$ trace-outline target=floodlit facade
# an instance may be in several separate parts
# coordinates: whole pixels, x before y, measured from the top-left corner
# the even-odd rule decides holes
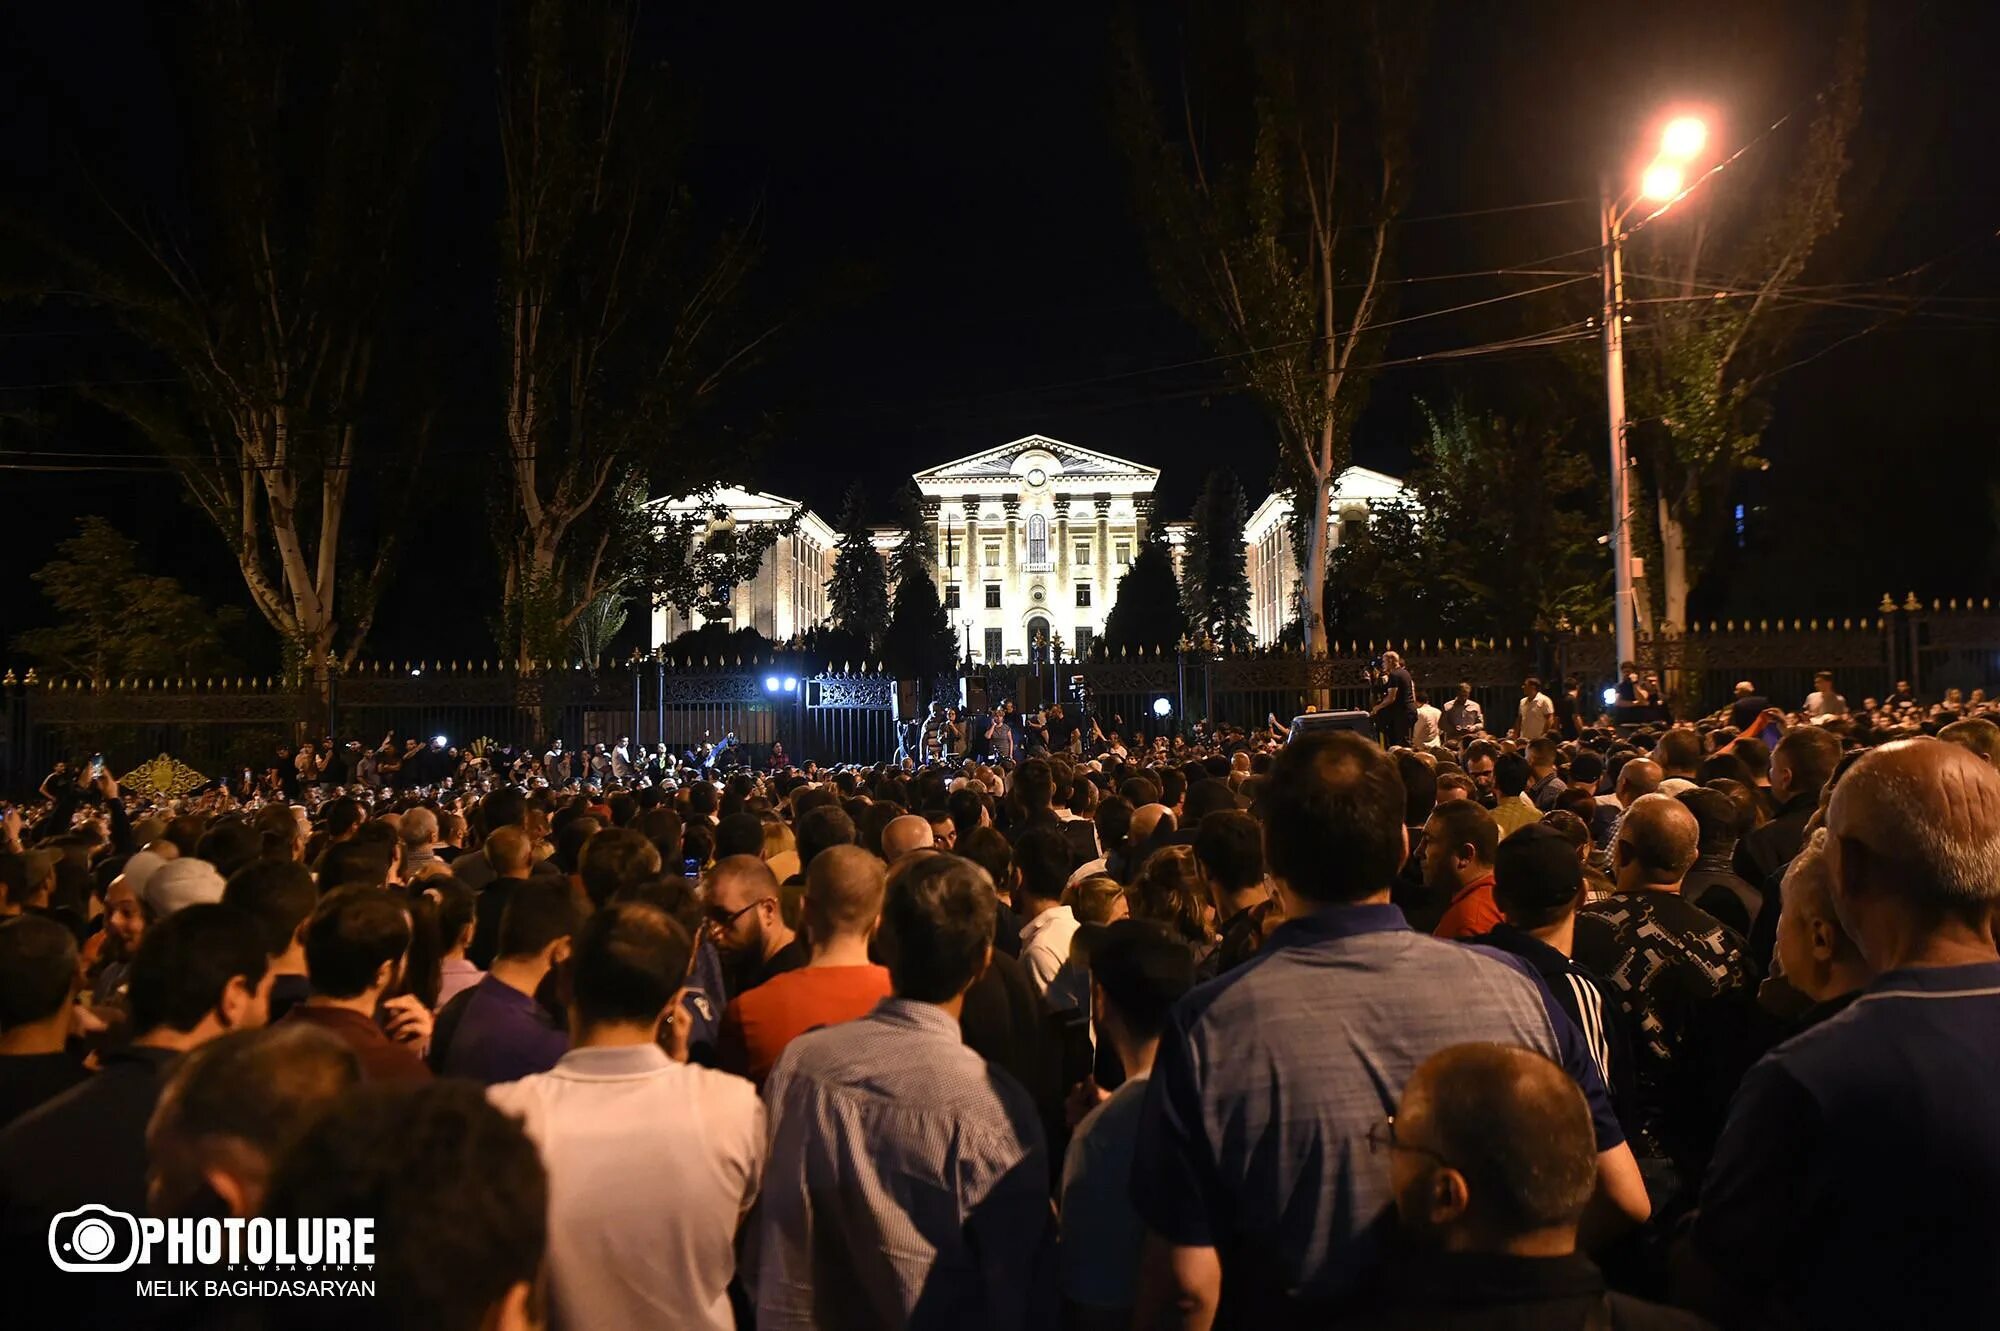
[[[914,474],[934,548],[938,587],[963,654],[980,663],[1044,661],[1053,648],[1072,658],[1101,636],[1116,590],[1150,527],[1159,470],[1047,437],[1033,435]],[[795,532],[767,553],[756,578],[737,589],[729,619],[782,642],[824,621],[830,611],[826,594],[838,541],[837,532],[798,501],[729,488],[697,499],[655,501],[664,513],[723,510],[716,524],[799,520]],[[1258,643],[1273,643],[1296,615],[1298,572],[1287,529],[1290,501],[1275,493],[1256,508],[1246,529],[1246,553],[1252,590],[1252,625]],[[1379,472],[1350,467],[1336,487],[1332,508],[1340,526],[1365,521],[1371,504],[1402,493],[1401,482]],[[654,643],[661,644],[706,621],[667,610],[654,613]],[[1189,524],[1176,522],[1162,528],[1178,566]],[[901,538],[893,528],[874,528],[873,545],[885,556]]]

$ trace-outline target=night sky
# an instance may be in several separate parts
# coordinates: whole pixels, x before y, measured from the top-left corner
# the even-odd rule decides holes
[[[805,499],[830,519],[850,479],[883,495],[908,472],[1036,431],[1163,468],[1161,510],[1183,511],[1209,468],[1228,464],[1261,497],[1275,461],[1275,437],[1255,403],[1230,393],[1206,346],[1156,294],[1113,127],[1112,4],[1087,0],[1034,6],[654,6],[647,46],[682,77],[698,111],[691,190],[718,217],[763,200],[765,256],[754,297],[787,327],[763,364],[731,386],[726,413],[764,421],[772,442],[748,484]],[[1939,299],[1902,321],[1841,343],[1877,317],[1830,308],[1803,327],[1764,444],[1773,468],[1743,481],[1746,536],[1699,595],[1713,612],[1860,613],[1888,589],[1934,595],[2000,594],[2000,461],[1991,383],[2000,343],[2000,116],[1983,87],[2000,25],[1995,5],[1935,1],[1876,5],[1844,228],[1822,248],[1804,282],[1862,282],[1927,264],[1918,287]],[[1452,0],[1437,4],[1397,272],[1408,278],[1516,265],[1594,244],[1593,177],[1631,156],[1659,106],[1684,97],[1721,108],[1717,139],[1731,148],[1754,138],[1823,79],[1839,3],[1637,4]],[[408,300],[449,443],[423,484],[409,549],[371,640],[382,655],[485,655],[498,582],[485,523],[494,478],[472,450],[499,431],[498,358],[491,315],[497,154],[493,144],[491,11],[461,4],[438,44],[440,124],[416,225],[419,262]],[[182,149],[158,9],[14,5],[0,30],[0,90],[15,209],[77,203],[92,180],[110,194],[170,209]],[[156,472],[0,472],[0,552],[14,584],[0,604],[0,641],[47,615],[25,575],[81,513],[100,512],[141,537],[151,558],[215,600],[241,601],[240,582],[217,537]],[[144,444],[60,385],[132,369],[132,352],[86,319],[18,304],[0,309],[0,448],[131,454]],[[1394,472],[1406,467],[1421,398],[1503,408],[1566,385],[1572,412],[1594,424],[1600,410],[1559,352],[1381,372],[1355,440],[1355,461]],[[1520,300],[1408,325],[1385,352],[1396,359],[1525,332],[1556,319]],[[1397,315],[1418,314],[1523,288],[1520,278],[1401,285]]]

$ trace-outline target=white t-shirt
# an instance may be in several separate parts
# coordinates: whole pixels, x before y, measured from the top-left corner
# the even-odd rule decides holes
[[[1524,697],[1521,701],[1519,709],[1518,731],[1521,739],[1532,740],[1540,738],[1549,733],[1555,710],[1552,700],[1545,694],[1537,692],[1532,698]]]
[[[1411,744],[1413,748],[1434,748],[1438,746],[1441,714],[1440,708],[1428,703],[1418,705],[1411,733]]]
[[[657,1045],[573,1049],[549,1072],[489,1087],[489,1098],[500,1110],[520,1116],[549,1173],[549,1279],[553,1325],[564,1328],[667,1326],[734,1331],[727,1288],[736,1271],[735,1232],[759,1193],[767,1150],[765,1109],[751,1082],[722,1072],[673,1062]]]
[[[1068,961],[1071,943],[1080,925],[1069,906],[1059,905],[1037,915],[1023,924],[1020,933],[1022,942],[1019,959],[1038,993],[1055,1009],[1080,1006],[1074,993],[1065,992],[1071,986],[1057,983]]]
[[[1844,697],[1836,692],[1828,693],[1814,690],[1805,700],[1804,710],[1809,717],[1816,718],[1824,716],[1844,716],[1849,711]]]

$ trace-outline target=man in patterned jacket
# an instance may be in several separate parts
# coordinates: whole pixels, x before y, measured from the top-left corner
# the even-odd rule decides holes
[[[1697,1186],[1727,1106],[1728,1072],[1751,1013],[1758,978],[1743,938],[1681,896],[1681,882],[1697,859],[1700,828],[1687,808],[1671,797],[1654,793],[1636,799],[1626,811],[1612,855],[1617,891],[1581,910],[1575,924],[1574,960],[1608,983],[1634,1043],[1636,1121],[1628,1125],[1657,1212],[1681,1189]]]

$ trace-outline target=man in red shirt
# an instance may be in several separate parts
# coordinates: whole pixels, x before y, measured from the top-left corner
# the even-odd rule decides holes
[[[315,1025],[334,1034],[355,1052],[368,1081],[422,1081],[431,1079],[432,1073],[415,1052],[431,1036],[432,1016],[413,995],[383,1000],[401,984],[413,930],[404,904],[379,888],[347,887],[323,897],[306,927],[304,946],[312,995],[291,1009],[284,1020]],[[378,1015],[389,1024],[386,1034]]]
[[[884,900],[886,868],[881,860],[857,846],[836,846],[814,855],[806,875],[802,917],[812,948],[807,966],[783,973],[731,999],[725,1014],[720,1045],[721,1066],[761,1084],[789,1041],[810,1030],[863,1017],[892,992],[888,969],[870,963],[867,950],[879,924]]]
[[[1491,813],[1475,803],[1461,800],[1437,805],[1426,825],[1424,841],[1424,873],[1426,885],[1437,899],[1446,899],[1449,903],[1434,933],[1440,938],[1455,939],[1485,934],[1504,920],[1493,898],[1495,855],[1500,838],[1499,827]]]

